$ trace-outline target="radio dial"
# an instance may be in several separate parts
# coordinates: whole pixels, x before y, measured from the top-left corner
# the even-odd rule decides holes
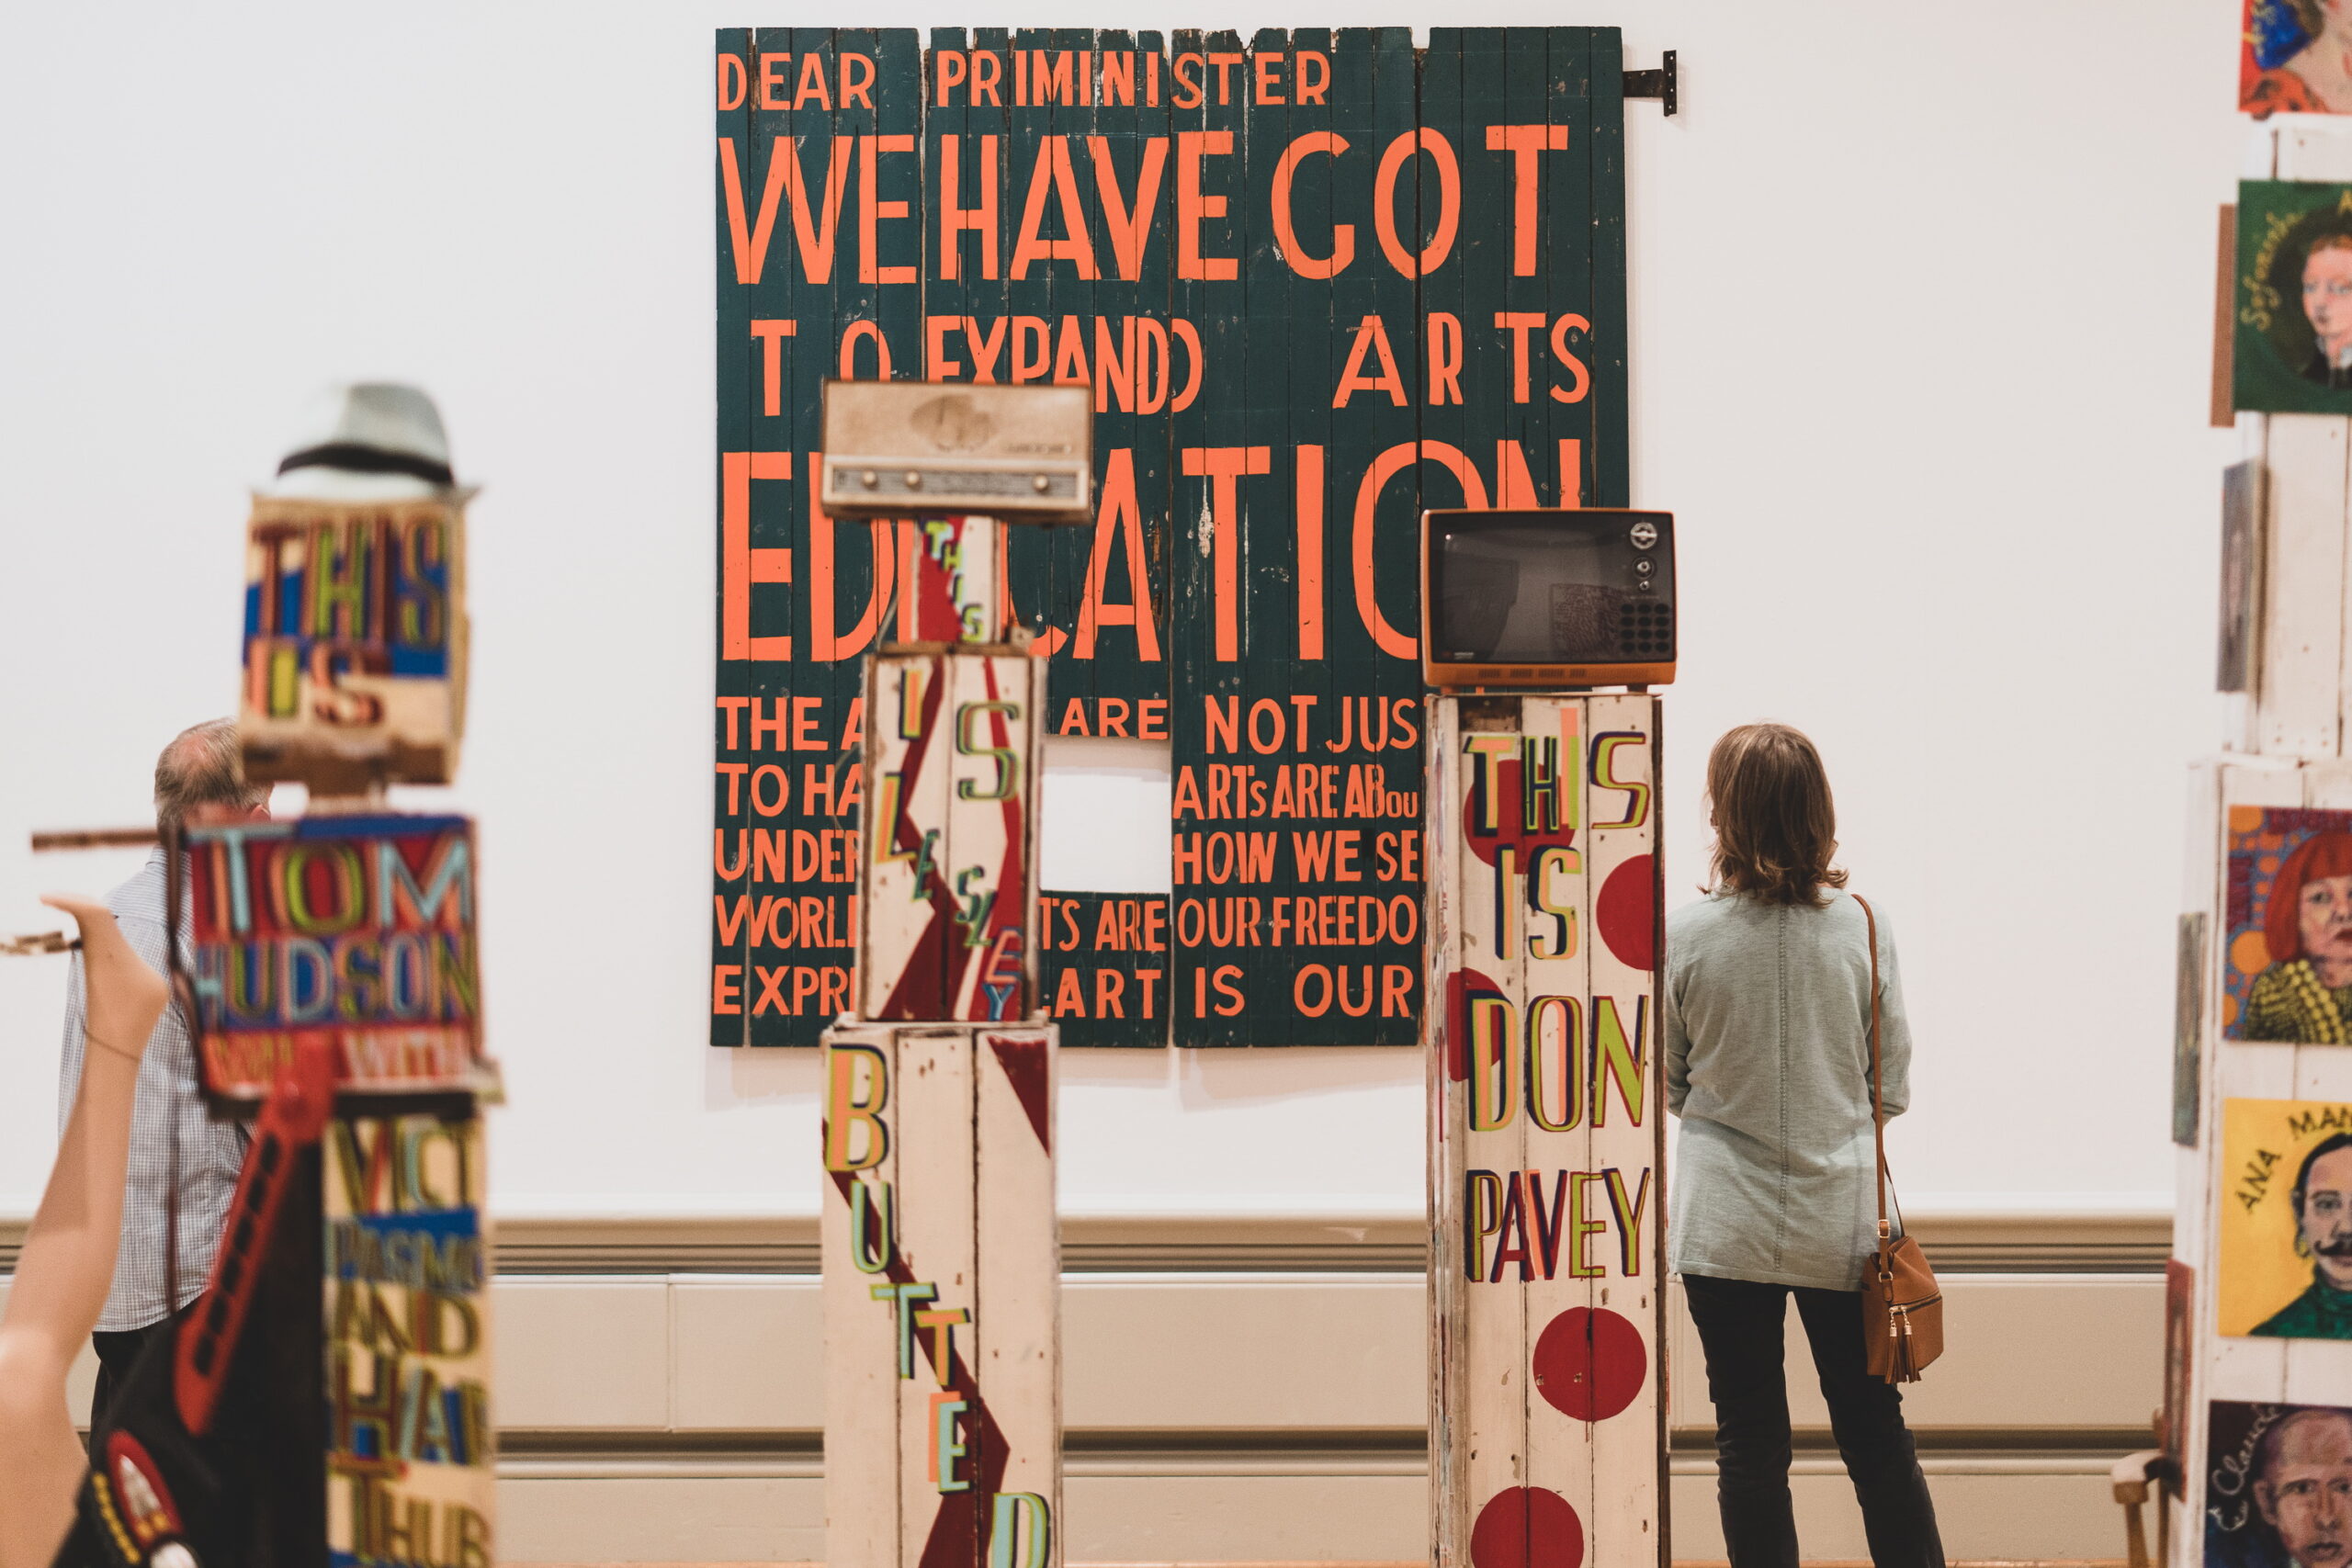
[[[1650,549],[1657,541],[1658,532],[1655,524],[1645,519],[1632,525],[1629,533],[1630,542],[1638,549]]]

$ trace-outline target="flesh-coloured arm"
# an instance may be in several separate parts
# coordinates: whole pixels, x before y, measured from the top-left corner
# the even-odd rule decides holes
[[[107,908],[84,900],[53,896],[45,901],[74,916],[82,933],[88,1045],[79,1089],[46,1189],[22,1247],[0,1328],[0,1568],[48,1568],[69,1526],[85,1461],[64,1395],[67,1371],[96,1323],[108,1292],[119,1239],[131,1116],[141,1056],[167,1000],[166,983],[130,949]]]

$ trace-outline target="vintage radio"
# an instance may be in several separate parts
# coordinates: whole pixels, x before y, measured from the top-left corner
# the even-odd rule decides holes
[[[1085,522],[1091,519],[1092,389],[1084,385],[1008,386],[986,384],[828,380],[824,388],[821,506],[833,516],[902,516],[979,513],[1015,523]]]
[[[1673,679],[1676,655],[1673,520],[1670,513],[1609,509],[1433,510],[1423,514],[1421,644],[1426,681],[1438,688],[1498,687],[1549,689],[1667,683]]]

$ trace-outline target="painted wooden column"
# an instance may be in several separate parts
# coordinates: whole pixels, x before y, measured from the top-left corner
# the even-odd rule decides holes
[[[837,1568],[994,1563],[1000,1568],[1046,1568],[1060,1562],[1058,1264],[1052,1158],[1055,1055],[1051,1027],[839,1023],[828,1032],[824,1054],[826,1187],[823,1215],[828,1562]]]
[[[1430,1069],[1433,1562],[1441,1568],[1641,1568],[1666,1563],[1662,1091],[1655,970],[1660,944],[1656,845],[1658,703],[1647,694],[1432,697],[1430,717],[1430,997],[1423,1029]]]
[[[253,1119],[252,1137],[204,1301],[175,1330],[173,1405],[184,1431],[149,1430],[177,1446],[264,1444],[266,1460],[250,1498],[255,1553],[291,1560],[488,1568],[497,1561],[496,1460],[482,1106],[498,1084],[481,1041],[476,844],[470,818],[390,811],[384,785],[453,782],[464,728],[468,630],[462,497],[350,503],[257,497],[246,531],[239,739],[246,778],[308,786],[305,816],[192,824],[168,863],[175,906],[183,873],[188,920],[172,931],[168,964],[191,1011],[203,1089],[216,1117]],[[138,1436],[127,1427],[108,1439],[118,1466]],[[131,1400],[130,1424],[163,1418]]]
[[[333,1561],[385,1563],[429,1562],[453,1568],[491,1568],[495,1560],[496,1431],[492,1416],[491,1244],[483,1215],[486,1156],[480,1108],[462,1100],[431,1109],[340,1110],[325,1125],[321,1162],[325,1267],[328,1554]]]
[[[1045,683],[1043,661],[1001,647],[992,652],[884,652],[869,660],[865,700],[865,866],[858,931],[857,1015],[870,1021],[1019,1021],[1035,1008],[1035,897],[1034,834]]]
[[[2352,1262],[2314,1255],[2335,1241],[2334,1215],[2352,1206],[2352,1148],[2329,1142],[2352,1131],[2352,1055],[2298,904],[2339,871],[2352,871],[2352,763],[2344,750],[2352,685],[2346,676],[2352,419],[2319,414],[2241,412],[2236,418],[2247,469],[2232,488],[2253,498],[2254,632],[2246,692],[2229,700],[2225,750],[2193,772],[2175,1065],[2177,1191],[2168,1307],[2165,1445],[2180,1467],[2165,1503],[2169,1562],[2249,1562],[2261,1551],[2310,1560],[2290,1536],[2307,1528],[2273,1472],[2312,1442],[2352,1446],[2352,1341],[2330,1307],[2352,1304],[2352,1290],[2335,1290],[2330,1272],[2352,1276]],[[2352,128],[2288,119],[2256,130],[2243,174],[2249,179],[2352,182]]]
[[[990,519],[965,517],[905,528],[906,639],[868,658],[865,698],[865,813],[855,1011],[825,1032],[822,1249],[826,1351],[826,1484],[830,1568],[1053,1568],[1061,1562],[1059,1262],[1053,1160],[1057,1032],[1037,1020],[1035,840],[1046,671],[1024,648],[980,640],[1000,626],[1001,535]]]

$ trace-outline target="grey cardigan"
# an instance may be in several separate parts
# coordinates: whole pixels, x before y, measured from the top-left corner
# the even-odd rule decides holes
[[[1680,1118],[1669,1231],[1669,1269],[1676,1272],[1845,1291],[1860,1290],[1864,1258],[1875,1245],[1874,1149],[1868,1071],[1869,961],[1864,912],[1849,895],[1834,891],[1825,908],[1772,906],[1736,894],[1717,893],[1668,915],[1664,1014],[1668,1109]],[[1883,1103],[1890,1117],[1907,1107],[1910,1045],[1890,926],[1876,900]]]

